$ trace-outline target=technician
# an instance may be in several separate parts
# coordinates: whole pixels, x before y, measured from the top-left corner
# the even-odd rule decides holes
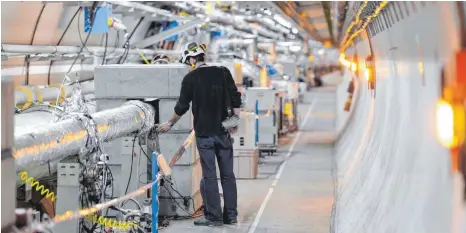
[[[209,66],[205,65],[205,46],[194,43],[189,43],[183,52],[181,62],[190,66],[192,70],[184,77],[179,98],[174,110],[171,120],[160,125],[157,130],[161,132],[168,132],[188,110],[192,101],[192,111],[194,118],[194,128],[196,136],[197,147],[200,155],[203,177],[200,188],[204,204],[204,217],[193,223],[199,226],[220,226],[224,224],[237,224],[237,189],[235,176],[233,170],[233,153],[231,133],[236,133],[237,127],[226,131],[221,124],[228,116],[226,99],[230,98],[230,105],[234,110],[234,114],[239,115],[239,110],[241,103],[241,94],[239,93],[229,70],[225,67]],[[216,158],[219,166],[224,200],[224,207],[222,211],[216,173]]]

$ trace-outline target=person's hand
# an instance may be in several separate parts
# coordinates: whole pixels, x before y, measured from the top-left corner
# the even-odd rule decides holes
[[[172,124],[168,123],[170,122],[166,122],[161,124],[160,124],[157,129],[157,132],[160,133],[164,133],[168,131],[172,128]]]
[[[235,128],[231,128],[227,131],[231,134],[235,134],[238,130],[238,127],[233,127]]]
[[[240,110],[241,112],[240,108],[234,108],[233,111],[234,111],[234,115],[235,115],[239,116],[240,114]]]

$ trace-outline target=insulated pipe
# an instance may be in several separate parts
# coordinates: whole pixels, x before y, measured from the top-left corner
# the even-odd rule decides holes
[[[45,87],[41,88],[35,87],[29,87],[25,86],[32,94],[32,99],[28,101],[37,102],[39,99],[39,97],[42,98],[42,101],[55,101],[61,94],[61,88],[57,87]],[[24,104],[28,99],[28,95],[25,91],[17,89],[15,92],[15,104]],[[83,82],[81,85],[82,94],[85,95],[94,93],[94,81],[90,82]],[[69,97],[72,91],[73,86],[64,86],[64,94],[63,98]]]
[[[87,147],[90,142],[96,144],[95,130],[99,132],[101,142],[107,142],[119,137],[138,131],[146,132],[152,128],[154,123],[155,110],[151,105],[137,101],[131,101],[120,107],[99,112],[91,115],[91,117],[95,123],[95,127],[84,127],[92,124],[84,119],[68,119],[45,126],[40,126],[32,129],[28,132],[15,136],[13,155],[16,159],[16,167],[17,171],[36,165],[44,164],[50,161],[56,161],[71,155],[79,154],[82,149],[92,149]],[[95,147],[98,145],[93,145],[90,147]]]
[[[14,125],[15,135],[20,135],[28,132],[35,127],[48,125],[54,122],[54,114],[53,116],[54,109],[50,109],[47,105],[40,106],[35,106],[25,110],[31,112],[25,112],[15,115],[14,120]],[[91,114],[95,112],[95,102],[88,102],[85,104]],[[61,111],[57,111],[57,113],[55,117],[60,115]]]
[[[29,54],[76,54],[80,52],[81,48],[78,46],[61,46],[39,45],[24,45],[2,44],[2,52],[8,53]],[[179,51],[173,50],[165,50],[135,49],[131,49],[127,52],[131,55],[138,55],[140,52],[146,55],[167,54],[179,54]],[[91,46],[86,49],[93,54],[103,54],[105,51],[105,47],[93,47]],[[115,51],[111,54],[123,54],[125,50],[124,48],[118,48],[108,47],[106,51]]]
[[[209,53],[213,55],[213,59],[215,57],[219,50],[220,46],[225,45],[235,45],[248,46],[254,44],[254,40],[252,39],[234,39],[220,38],[215,40],[210,44],[210,48],[208,49]]]
[[[281,39],[280,35],[263,28],[262,26],[254,29],[245,21],[243,19],[241,16],[236,16],[223,12],[216,12],[211,15],[209,15],[210,22],[231,25],[237,30],[253,34],[257,33],[259,35],[268,38],[279,40]]]
[[[263,17],[251,16],[245,16],[245,20],[251,22],[257,23],[261,25],[261,26],[270,30],[274,32],[275,33],[290,33],[290,31],[291,30],[276,26],[276,24],[274,25],[270,24],[270,23],[265,21]]]
[[[32,131],[35,128],[39,126],[45,126],[50,124],[54,122],[54,117],[51,109],[43,110],[37,110],[39,111],[30,112],[26,113],[16,114],[14,118],[14,129],[15,135],[22,135]],[[43,165],[35,166],[31,168],[28,168],[28,174],[32,177],[39,178],[47,176],[56,172],[58,163],[56,162],[52,162]],[[95,113],[95,106],[91,106],[96,103],[94,102],[85,103],[89,109],[90,113]],[[25,183],[21,181],[18,175],[16,181],[18,187]],[[27,110],[33,110],[32,108]]]

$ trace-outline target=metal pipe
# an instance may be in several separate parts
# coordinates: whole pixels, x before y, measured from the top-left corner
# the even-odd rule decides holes
[[[266,21],[263,17],[251,16],[244,16],[244,19],[247,21],[257,23],[261,25],[263,27],[269,30],[273,31],[273,33],[290,33],[290,30],[285,28],[276,26],[276,24],[274,25],[269,22]],[[272,22],[273,20],[269,18]]]
[[[134,46],[138,47],[143,48],[147,47],[174,35],[181,33],[193,28],[202,23],[206,20],[202,19],[197,19],[187,23],[166,31],[164,31],[155,35],[144,39],[138,42],[134,43]]]
[[[215,40],[210,44],[210,45],[208,50],[211,55],[213,55],[212,58],[213,59],[215,60],[216,56],[218,53],[220,46],[225,45],[235,45],[248,46],[254,43],[255,40],[251,39],[234,39],[220,38]]]
[[[80,50],[80,46],[64,46],[42,45],[22,45],[6,44],[2,44],[2,52],[8,53],[31,54],[77,54]],[[146,55],[165,54],[178,54],[180,51],[170,50],[161,50],[139,49],[131,49],[127,52],[131,55],[138,55],[140,52]],[[93,54],[103,54],[105,51],[105,47],[93,47],[91,46],[86,48]],[[124,48],[118,48],[108,47],[106,51],[114,51],[111,55],[119,54],[123,54],[125,50]]]
[[[120,6],[127,7],[131,9],[135,9],[140,10],[144,12],[151,13],[156,15],[160,15],[166,17],[167,19],[181,21],[188,21],[193,19],[190,17],[185,17],[174,14],[169,11],[157,8],[144,4],[136,2],[124,1],[107,1],[112,4]]]
[[[36,165],[44,164],[50,161],[56,161],[71,155],[79,154],[82,149],[86,149],[89,143],[95,141],[95,132],[92,131],[98,130],[101,142],[107,142],[130,133],[138,131],[147,132],[154,124],[155,110],[151,105],[137,101],[131,101],[120,107],[99,112],[91,115],[91,117],[95,123],[95,129],[92,127],[84,127],[91,124],[82,119],[69,119],[54,123],[47,126],[41,126],[31,129],[31,131],[15,136],[13,155],[16,159],[16,169],[21,170]]]
[[[42,101],[53,101],[57,99],[57,96],[59,96],[61,91],[59,87],[44,87],[40,88],[28,87],[24,87],[31,91],[33,98],[29,101],[34,102],[38,101],[39,96],[42,96]],[[15,90],[15,104],[22,104],[28,101],[28,95],[23,91]],[[94,93],[94,81],[90,82],[83,82],[81,85],[82,94],[85,95]],[[73,86],[64,86],[65,94],[64,98],[68,97],[71,93]]]

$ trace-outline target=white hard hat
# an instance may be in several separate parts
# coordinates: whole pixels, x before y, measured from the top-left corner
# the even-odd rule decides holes
[[[206,46],[203,44],[197,45],[197,43],[193,42],[191,42],[186,45],[182,55],[182,57],[180,61],[182,63],[186,63],[188,59],[188,57],[193,57],[201,54],[205,54]]]

